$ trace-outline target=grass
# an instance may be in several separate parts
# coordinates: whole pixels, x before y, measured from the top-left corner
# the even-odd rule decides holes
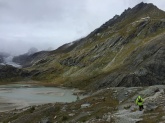
[[[112,94],[113,93],[109,90],[107,90],[91,97],[86,98],[82,100],[76,102],[72,104],[72,105],[74,104],[75,108],[74,110],[78,109],[78,115],[76,112],[77,116],[83,112],[90,112],[90,115],[85,115],[87,116],[80,117],[79,121],[83,121],[82,122],[86,121],[91,118],[96,118],[96,116],[101,116],[106,113],[111,112],[116,110],[114,110],[118,104],[118,101],[111,96]],[[83,109],[79,108],[81,107],[81,104],[86,103],[86,102],[90,104],[91,106],[88,107]],[[103,98],[104,97],[106,98]]]

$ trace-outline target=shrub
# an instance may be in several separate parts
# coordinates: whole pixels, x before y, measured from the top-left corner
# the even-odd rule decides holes
[[[66,115],[62,117],[62,121],[64,121],[68,120],[68,117]]]
[[[33,107],[30,107],[29,111],[31,112],[29,113],[33,113],[35,109],[35,106],[31,106]]]

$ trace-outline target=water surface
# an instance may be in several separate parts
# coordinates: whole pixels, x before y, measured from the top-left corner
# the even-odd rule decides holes
[[[73,95],[73,90],[65,88],[49,87],[40,86],[24,84],[10,84],[8,85],[0,85],[0,112],[10,110],[17,108],[22,108],[33,105],[49,103],[62,102],[69,102],[76,101],[77,97],[78,96]],[[83,98],[81,95],[80,98]]]

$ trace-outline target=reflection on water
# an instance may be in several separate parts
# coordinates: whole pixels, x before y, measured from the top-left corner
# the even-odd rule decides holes
[[[29,85],[16,84],[12,84],[10,85],[1,85],[0,88],[0,111],[9,110],[16,108],[21,108],[32,105],[39,104],[49,103],[62,102],[69,102],[76,101],[76,96],[74,95],[72,90],[64,88],[48,87],[39,86]],[[81,96],[80,98],[82,98]]]

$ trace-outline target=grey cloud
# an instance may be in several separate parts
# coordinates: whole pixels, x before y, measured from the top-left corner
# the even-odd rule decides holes
[[[50,0],[0,0],[0,51],[4,50],[9,51],[15,54],[19,54],[27,51],[31,47],[35,47],[40,50],[46,49],[49,47],[53,47],[54,49],[65,43],[70,42],[85,36],[98,27],[107,21],[111,18],[116,14],[120,14],[126,9],[133,6],[142,1],[142,0],[122,0],[118,1],[106,0]],[[159,2],[152,0],[143,0],[145,2],[150,2],[155,4],[164,9],[165,4],[164,0],[159,0]]]
[[[26,22],[41,21],[55,21],[53,20],[60,21],[61,19],[65,19],[66,16],[70,17],[70,14],[75,14],[75,11],[83,11],[83,9],[85,10],[85,0],[84,1],[84,2],[80,2],[76,0],[72,0],[68,1],[64,0],[4,0],[3,2],[2,0],[0,5],[2,6],[0,10],[3,10],[3,14],[5,11],[6,16],[11,16],[11,15],[20,21]],[[69,13],[69,15],[66,14]]]

